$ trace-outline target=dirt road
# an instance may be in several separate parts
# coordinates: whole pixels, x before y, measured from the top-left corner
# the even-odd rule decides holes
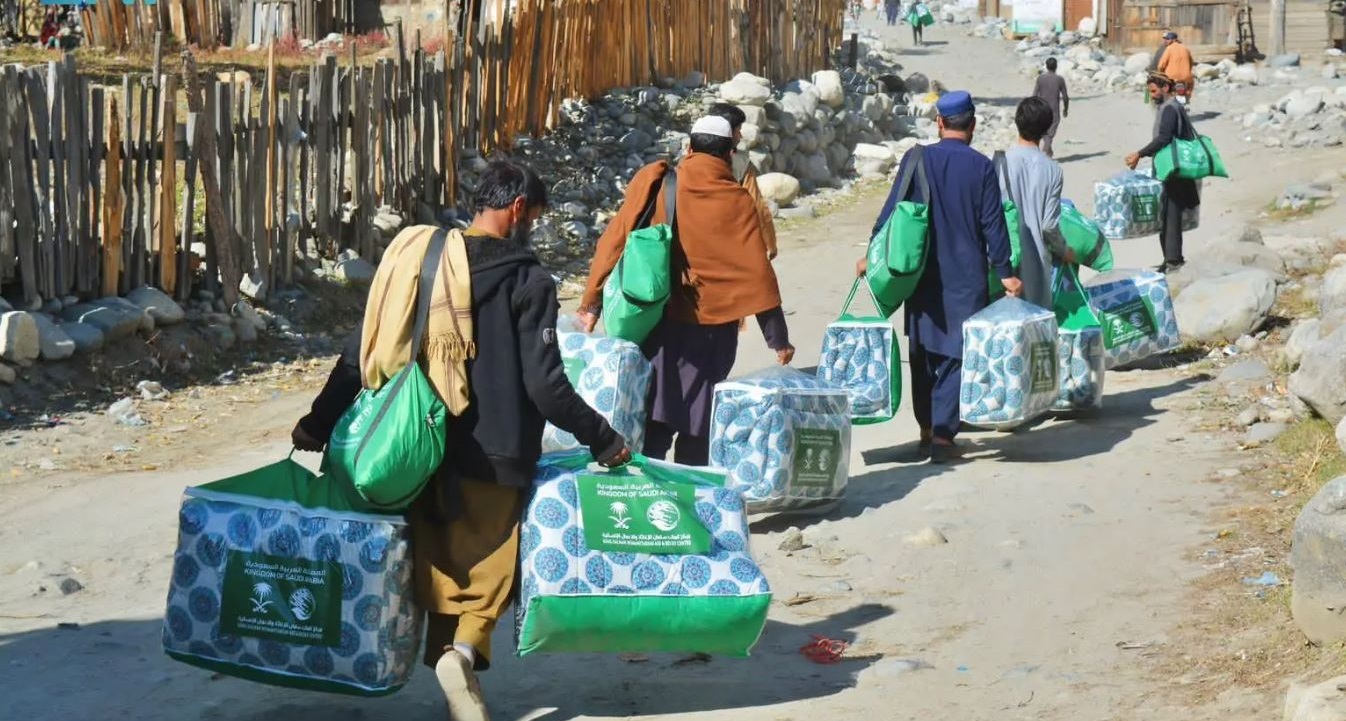
[[[498,633],[501,656],[484,681],[498,719],[671,718],[777,721],[808,718],[1091,721],[1097,719],[1266,719],[1279,709],[1280,698],[1229,690],[1216,708],[1169,707],[1143,648],[1163,641],[1185,614],[1183,587],[1203,571],[1190,555],[1210,538],[1209,513],[1235,493],[1206,479],[1230,464],[1231,440],[1200,429],[1189,411],[1200,380],[1182,366],[1108,375],[1106,409],[1097,419],[1046,423],[1015,435],[972,434],[975,462],[948,469],[901,462],[917,431],[906,410],[892,424],[856,429],[848,499],[829,518],[802,524],[810,548],[788,555],[776,549],[788,520],[761,519],[752,543],[777,593],[769,626],[752,659],[682,663],[664,656],[633,664],[609,657],[512,658],[510,629]],[[50,474],[0,487],[0,719],[311,720],[441,718],[439,697],[427,672],[392,698],[366,701],[265,688],[174,664],[159,651],[159,632],[182,488],[261,465],[286,453],[286,431],[317,387],[260,396],[154,471],[98,475]],[[881,199],[872,196],[856,206],[788,232],[778,266],[801,367],[813,364],[824,327],[838,311]],[[1192,245],[1236,231],[1285,186],[1337,161],[1307,152],[1272,155],[1239,142],[1240,128],[1223,116],[1203,121],[1238,180],[1211,187]],[[1093,182],[1120,169],[1122,155],[1147,141],[1152,111],[1127,94],[1077,98],[1059,140],[1069,196],[1090,207]],[[1008,43],[964,38],[961,28],[938,26],[926,32],[930,47],[905,52],[909,68],[973,92],[981,104],[1011,105],[1030,88]],[[797,652],[815,634],[853,643],[846,661],[817,666]],[[1119,267],[1153,266],[1160,260],[1155,238],[1115,244]],[[738,371],[765,367],[772,359],[755,332],[745,336]],[[949,543],[925,548],[904,540],[927,526],[941,531]],[[79,578],[85,589],[64,597],[55,584],[67,572]],[[810,603],[786,606],[796,593],[817,597]]]

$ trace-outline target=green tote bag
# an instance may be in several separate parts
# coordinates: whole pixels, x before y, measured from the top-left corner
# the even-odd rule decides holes
[[[603,318],[608,335],[638,344],[643,343],[661,319],[671,292],[671,248],[676,239],[675,219],[677,184],[676,172],[670,167],[662,182],[667,214],[667,223],[653,226],[649,224],[655,208],[657,195],[653,194],[638,224],[638,229],[629,234],[620,259],[603,286]]]
[[[1063,331],[1074,331],[1101,326],[1100,321],[1090,302],[1078,275],[1077,266],[1064,264],[1057,268],[1053,276],[1053,309],[1057,317],[1059,329]]]
[[[442,462],[446,448],[447,408],[434,390],[418,361],[427,326],[433,288],[448,233],[441,229],[432,236],[421,270],[410,357],[406,366],[378,390],[364,389],[339,420],[329,442],[323,470],[339,480],[349,482],[368,503],[381,509],[401,509],[411,504]]]
[[[930,189],[923,161],[923,147],[918,145],[910,150],[911,160],[899,181],[897,204],[880,230],[870,241],[867,254],[866,282],[883,317],[888,318],[912,295],[924,272],[928,247]],[[924,202],[919,203],[908,200],[913,180],[918,183]]]
[[[1205,136],[1199,136],[1193,140],[1176,139],[1155,155],[1154,160],[1156,178],[1162,180],[1176,177],[1195,180],[1210,177],[1229,178],[1223,160],[1211,139]]]
[[[1012,200],[1006,154],[1002,151],[997,151],[993,157],[993,164],[1002,183],[1003,191],[1002,207],[1006,222],[1010,242],[1011,264],[1013,271],[1017,274],[1021,266],[1021,232],[1020,211]],[[990,300],[994,301],[1005,295],[1005,289],[993,268],[988,273],[988,287]]]
[[[1110,243],[1096,223],[1079,211],[1071,201],[1062,199],[1059,220],[1059,228],[1067,244],[1074,251],[1077,263],[1096,271],[1105,272],[1114,268],[1114,258]]]

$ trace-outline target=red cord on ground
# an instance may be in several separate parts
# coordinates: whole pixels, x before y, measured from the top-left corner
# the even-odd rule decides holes
[[[826,665],[839,662],[842,658],[849,645],[846,641],[834,640],[818,635],[813,635],[813,641],[800,649],[800,653],[813,662]]]

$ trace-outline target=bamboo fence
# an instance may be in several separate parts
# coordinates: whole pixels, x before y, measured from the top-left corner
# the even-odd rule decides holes
[[[197,282],[232,304],[244,275],[268,290],[292,283],[298,257],[350,248],[375,261],[380,250],[374,216],[385,205],[414,222],[433,222],[441,209],[458,203],[459,150],[507,151],[518,136],[542,134],[557,123],[562,101],[702,71],[713,81],[746,69],[781,82],[822,69],[839,45],[843,0],[519,0],[511,13],[506,0],[480,0],[463,11],[460,31],[439,54],[409,48],[398,30],[393,56],[365,66],[329,53],[283,83],[272,53],[262,84],[253,87],[250,76],[202,75],[188,53],[181,78],[161,73],[162,29],[155,38],[155,70],[103,87],[77,69],[73,55],[41,67],[0,67],[0,292],[27,305],[39,298],[114,296],[148,283],[186,300]],[[190,261],[197,242],[204,242],[203,274]],[[201,8],[212,0],[182,0]],[[194,218],[206,217],[202,234]]]

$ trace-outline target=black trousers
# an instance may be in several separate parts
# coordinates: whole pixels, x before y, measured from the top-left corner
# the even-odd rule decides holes
[[[1165,263],[1172,265],[1182,265],[1185,261],[1183,250],[1183,214],[1186,210],[1197,207],[1200,201],[1196,181],[1186,179],[1174,178],[1165,182],[1161,206],[1161,230],[1160,234],[1161,248]]]
[[[961,425],[959,402],[960,396],[962,359],[930,352],[918,343],[911,343],[910,364],[912,380],[912,403],[914,414],[922,431],[931,430],[936,438],[952,441],[956,437]]]
[[[709,438],[677,432],[672,426],[656,421],[649,421],[647,425],[643,452],[646,457],[665,461],[670,450],[674,452],[673,462],[683,465],[698,467],[709,466]]]

